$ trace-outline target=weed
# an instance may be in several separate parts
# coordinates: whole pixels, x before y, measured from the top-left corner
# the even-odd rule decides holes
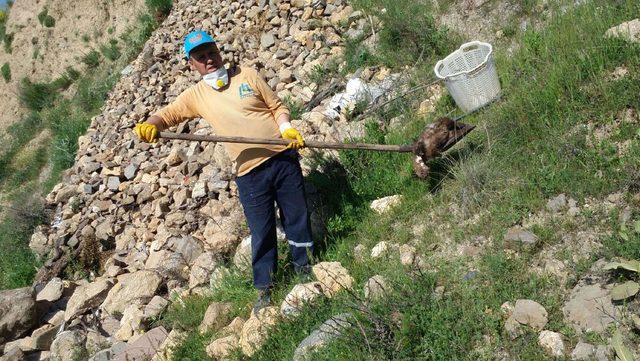
[[[6,83],[9,83],[7,82],[11,81],[11,71],[9,63],[4,63],[0,69],[0,71],[2,74],[2,76]]]
[[[101,45],[100,47],[100,51],[103,55],[106,58],[112,61],[114,61],[118,59],[122,55],[117,44],[117,40],[113,39],[109,41],[109,45]]]
[[[356,38],[354,39],[345,39],[345,52],[344,57],[346,64],[345,71],[352,72],[359,68],[366,66],[373,65],[378,62],[377,57],[373,53],[363,42],[361,38]]]
[[[48,8],[45,6],[43,9],[37,16],[40,24],[46,27],[50,28],[55,26],[55,19],[51,16],[48,13]]]
[[[81,38],[81,39],[84,43],[88,43],[90,40],[90,36],[87,34],[83,34]]]
[[[4,36],[4,49],[6,53],[11,54],[12,52],[12,43],[14,39],[14,33],[5,33]]]
[[[362,0],[355,0],[354,5],[362,9],[369,14],[374,14],[379,18],[383,25],[382,29],[379,29],[379,40],[377,45],[376,54],[385,64],[396,67],[406,65],[412,65],[422,59],[432,59],[438,56],[446,55],[452,48],[454,37],[444,28],[437,28],[432,14],[432,4],[428,1],[396,0],[382,0],[378,1]]]
[[[81,59],[83,63],[87,65],[88,68],[95,68],[99,66],[100,62],[100,54],[99,52],[95,50],[91,50],[90,52],[83,56],[83,58]]]
[[[290,110],[290,115],[291,119],[300,119],[300,115],[301,116],[304,109],[304,105],[301,103],[297,101],[290,96],[285,96],[282,100],[282,101],[286,107]]]
[[[19,91],[19,98],[25,106],[34,111],[39,111],[45,108],[53,105],[58,96],[58,94],[49,83],[34,83],[25,77],[21,83]]]
[[[167,16],[170,12],[172,8],[173,4],[173,0],[145,0],[145,3],[151,14],[152,14],[157,18],[162,18]]]

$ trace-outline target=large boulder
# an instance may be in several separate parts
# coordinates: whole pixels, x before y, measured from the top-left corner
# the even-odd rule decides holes
[[[150,301],[155,294],[162,282],[162,277],[155,272],[148,270],[142,270],[136,272],[122,275],[118,277],[118,282],[109,292],[101,307],[109,313],[123,313],[126,308],[132,303],[145,304]]]
[[[102,303],[113,285],[113,280],[100,278],[91,283],[77,287],[67,303],[67,307],[65,313],[65,320],[68,321],[77,316],[83,313],[88,309],[96,307]]]
[[[34,290],[30,287],[0,291],[0,345],[8,341],[19,338],[24,335],[35,326],[37,319],[37,314]]]
[[[568,302],[564,305],[563,310],[565,321],[575,329],[579,334],[583,332],[602,332],[606,330],[607,326],[615,321],[616,310],[611,301],[610,292],[599,284],[591,285],[578,285],[572,291]]]

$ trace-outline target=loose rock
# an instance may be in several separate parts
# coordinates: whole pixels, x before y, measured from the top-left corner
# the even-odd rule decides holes
[[[338,262],[322,262],[313,266],[312,271],[315,277],[322,286],[325,295],[330,298],[338,292],[344,289],[352,289],[354,281],[345,268]]]
[[[556,358],[564,356],[565,348],[562,335],[556,332],[546,330],[541,332],[538,338],[538,343],[545,351],[548,355]]]

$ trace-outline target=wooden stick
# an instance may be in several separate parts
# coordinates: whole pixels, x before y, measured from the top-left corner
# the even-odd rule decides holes
[[[262,144],[279,145],[287,145],[293,140],[279,139],[270,139],[252,138],[229,136],[212,136],[189,134],[182,134],[166,132],[160,132],[159,137],[166,139],[172,139],[194,141],[216,142],[229,143]],[[380,151],[403,152],[413,152],[415,145],[384,145],[374,144],[352,143],[334,143],[314,141],[305,141],[305,146],[311,148],[334,149],[354,149]]]

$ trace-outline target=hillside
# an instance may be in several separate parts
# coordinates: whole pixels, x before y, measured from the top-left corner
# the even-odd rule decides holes
[[[144,1],[114,1],[106,2],[84,1],[62,1],[50,0],[46,1],[22,0],[13,4],[10,15],[7,20],[5,33],[12,35],[10,45],[5,44],[0,54],[0,65],[8,64],[12,78],[8,81],[0,81],[0,101],[4,105],[0,111],[0,131],[4,133],[8,126],[20,120],[27,111],[18,98],[20,81],[25,77],[34,82],[51,81],[63,74],[69,66],[83,71],[84,64],[79,60],[93,49],[98,49],[100,45],[119,37],[136,21],[136,17],[144,10]],[[48,16],[53,21],[45,24],[42,19]]]
[[[0,292],[0,342],[5,359],[176,359],[339,360],[477,359],[525,360],[544,359],[605,360],[638,356],[640,245],[640,131],[640,42],[640,6],[636,1],[596,2],[439,1],[434,4],[404,0],[250,1],[178,0],[139,51],[121,73],[105,73],[104,101],[93,104],[94,118],[73,125],[78,147],[66,149],[74,157],[56,166],[62,179],[44,199],[48,219],[38,226],[28,245],[42,262],[32,286]],[[303,151],[303,165],[317,246],[312,282],[303,283],[292,273],[283,241],[273,305],[254,315],[250,310],[256,294],[250,283],[250,241],[232,174],[233,164],[220,144],[181,141],[139,142],[131,131],[133,125],[169,102],[198,79],[180,56],[182,37],[196,27],[213,32],[228,62],[255,67],[292,110],[295,125],[310,140],[407,144],[440,116],[462,114],[441,84],[433,84],[433,65],[465,41],[476,39],[492,42],[502,87],[501,99],[463,119],[478,128],[444,156],[429,163],[431,174],[426,181],[414,176],[410,155],[356,151]],[[382,89],[382,97],[357,104],[336,116],[328,111],[331,95],[343,89],[351,78],[359,78],[372,89]],[[46,117],[63,129],[74,119],[78,92],[69,99],[55,99]],[[180,133],[213,134],[205,122],[197,118],[172,130]],[[11,270],[22,282],[30,278]]]

